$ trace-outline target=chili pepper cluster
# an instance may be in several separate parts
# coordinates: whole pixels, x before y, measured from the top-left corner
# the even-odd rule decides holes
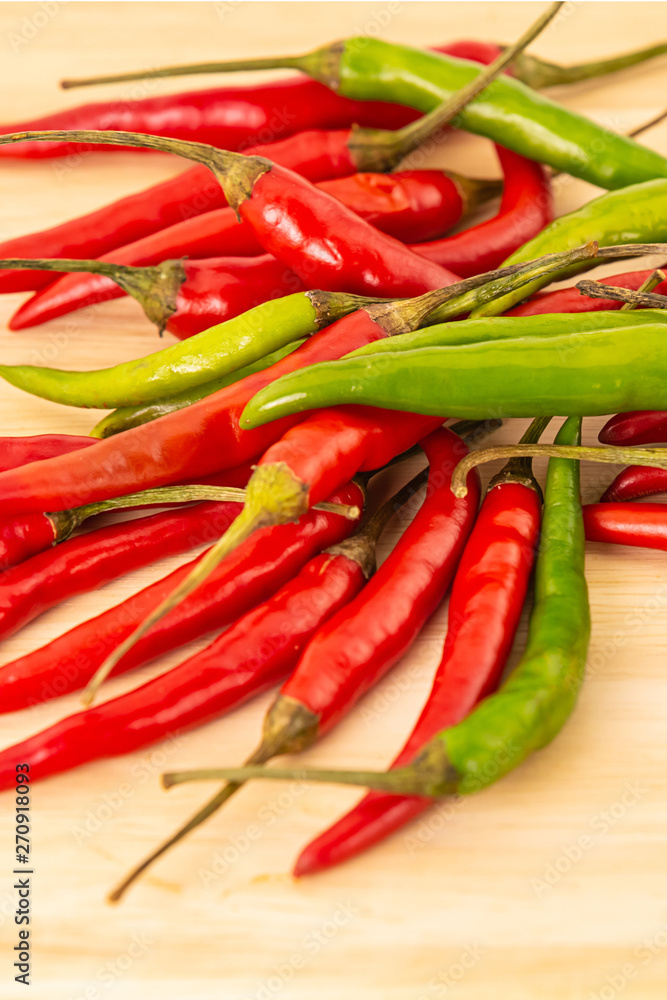
[[[667,159],[628,136],[616,135],[537,92],[541,88],[612,73],[667,51],[667,43],[600,62],[559,68],[523,51],[562,6],[554,3],[513,47],[466,40],[424,51],[373,39],[344,41],[302,56],[166,69],[150,76],[288,67],[300,75],[278,83],[218,88],[137,101],[115,121],[113,104],[93,104],[0,130],[0,157],[44,158],[99,147],[168,151],[196,164],[174,178],[67,223],[0,244],[0,292],[31,292],[8,324],[17,331],[128,293],[141,304],[148,320],[180,340],[142,359],[87,373],[2,364],[0,377],[22,390],[62,404],[111,410],[85,437],[54,435],[0,439],[0,635],[11,635],[54,606],[170,554],[210,547],[162,579],[20,659],[0,666],[1,711],[10,713],[80,690],[85,708],[0,753],[0,787],[13,785],[16,761],[29,761],[31,781],[138,748],[215,718],[279,684],[247,766],[165,774],[165,786],[201,779],[223,782],[213,798],[117,887],[115,900],[153,861],[221,807],[249,778],[300,776],[367,787],[366,797],[301,851],[294,873],[304,876],[339,864],[378,842],[428,808],[433,798],[482,790],[553,739],[572,714],[583,679],[591,628],[583,560],[585,539],[667,549],[667,505],[633,501],[667,491],[667,449],[645,447],[667,440],[667,280],[663,271],[638,270],[545,293],[544,286],[610,261],[667,252]],[[430,694],[407,742],[386,773],[265,767],[274,756],[302,751],[330,731],[405,654],[449,594],[448,630]],[[457,126],[493,142],[504,180],[500,183],[434,169],[391,170],[456,117]],[[212,644],[149,682],[99,705],[92,704],[101,682],[211,633]],[[561,170],[607,190],[581,209],[558,217],[549,178]],[[369,483],[382,470],[423,453],[428,465],[379,508],[368,501]],[[595,505],[580,504],[579,462],[586,459],[626,464]],[[502,420],[533,419],[517,445],[502,450],[477,446]],[[379,569],[374,554],[381,534],[398,511],[408,525]],[[522,611],[533,593],[527,643],[517,666],[503,679]],[[581,448],[582,418],[611,413],[596,448]],[[509,460],[482,496],[476,464],[502,455]],[[550,456],[544,493],[531,470],[533,454]],[[484,221],[465,227],[467,214],[500,195]],[[565,417],[552,445],[539,444],[553,417]],[[111,511],[166,506],[129,521]],[[275,142],[268,126],[282,107],[285,125]],[[133,74],[66,83],[71,86],[133,78]],[[103,511],[112,517],[102,528],[86,522]]]

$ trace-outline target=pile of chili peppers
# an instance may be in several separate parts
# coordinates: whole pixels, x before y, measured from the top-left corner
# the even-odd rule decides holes
[[[298,777],[364,786],[364,798],[301,851],[294,873],[308,875],[349,860],[418,816],[438,797],[475,792],[497,780],[554,738],[573,712],[584,675],[590,628],[584,565],[584,540],[667,549],[667,504],[634,502],[667,491],[667,450],[650,446],[667,442],[667,280],[663,271],[635,270],[545,293],[543,286],[611,260],[667,251],[667,159],[629,137],[616,135],[536,92],[538,88],[612,73],[667,51],[667,44],[574,68],[543,63],[523,51],[562,6],[554,3],[513,47],[467,40],[423,51],[372,39],[344,41],[307,55],[151,71],[151,76],[280,67],[300,74],[278,83],[206,90],[138,101],[114,116],[114,104],[93,104],[0,130],[0,155],[43,158],[89,149],[151,149],[174,153],[196,164],[175,178],[48,230],[1,243],[0,292],[31,292],[8,324],[15,332],[127,293],[140,303],[149,320],[182,340],[141,359],[90,372],[1,364],[0,377],[26,392],[63,404],[112,410],[85,436],[0,437],[0,636],[14,633],[57,604],[162,558],[210,546],[167,576],[50,642],[0,667],[1,711],[11,713],[81,690],[85,707],[0,753],[0,785],[12,787],[18,760],[30,764],[25,783],[138,748],[213,719],[280,684],[248,764],[164,775],[165,786],[196,780],[223,782],[213,798],[116,887],[113,900],[166,851],[217,811],[248,779]],[[407,652],[448,595],[448,629],[430,694],[406,743],[387,773],[266,767],[274,756],[302,751],[330,731]],[[492,140],[504,178],[501,183],[430,169],[393,170],[410,153],[451,126]],[[208,647],[123,695],[92,705],[101,682],[208,634]],[[556,218],[549,167],[608,190],[581,209]],[[626,465],[595,504],[580,504],[579,463],[586,459]],[[409,459],[412,471],[423,454],[428,464],[379,507],[375,476]],[[500,421],[532,418],[517,446],[480,447]],[[517,666],[502,680],[524,607],[531,608],[527,643]],[[395,515],[408,525],[378,569],[374,550]],[[611,414],[596,448],[581,448],[582,417]],[[504,455],[509,460],[482,494],[476,465]],[[482,222],[451,232],[498,193],[501,201]],[[535,453],[550,456],[544,491],[531,470]],[[552,445],[539,444],[553,417],[565,417]],[[124,520],[122,509],[167,508]],[[67,82],[72,86],[134,77]]]

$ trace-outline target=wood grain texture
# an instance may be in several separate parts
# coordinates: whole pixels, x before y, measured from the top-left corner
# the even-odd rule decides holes
[[[667,571],[662,553],[590,545],[586,559],[594,625],[588,679],[576,714],[557,741],[498,786],[460,805],[443,804],[372,853],[324,876],[295,883],[287,873],[299,848],[357,798],[353,789],[255,784],[150,873],[118,910],[104,906],[105,890],[209,795],[207,785],[159,791],[160,770],[242,760],[255,743],[269,695],[183,738],[125,758],[98,763],[33,788],[34,853],[33,996],[46,1000],[123,998],[127,1000],[262,1000],[334,1000],[346,993],[358,1000],[491,1000],[585,1000],[622,996],[642,1000],[664,997],[667,966],[665,832]],[[0,5],[1,82],[5,120],[17,120],[84,101],[210,86],[208,77],[65,92],[56,87],[59,77],[224,57],[307,49],[333,38],[364,31],[415,44],[471,35],[510,41],[539,13],[542,3],[238,3],[51,3]],[[168,157],[98,153],[68,162],[0,162],[0,239],[53,224],[174,173],[181,165]],[[419,711],[439,656],[447,614],[443,606],[403,662],[322,745],[303,757],[310,763],[382,767],[390,760]],[[0,352],[3,363],[40,363],[79,369],[105,366],[158,348],[156,337],[132,301],[117,301],[21,334],[9,334],[5,324],[22,297],[0,298]],[[665,33],[665,3],[571,3],[533,48],[549,59],[573,62],[648,44]],[[617,130],[627,130],[663,108],[667,63],[664,59],[601,84],[589,83],[554,95]],[[56,609],[3,645],[3,663],[117,602],[178,563],[168,560]],[[87,433],[98,414],[59,407],[1,385],[0,434]],[[0,823],[0,998],[26,995],[13,981],[13,801],[5,795]],[[458,135],[431,162],[478,174],[497,173],[490,143]],[[78,708],[76,696],[3,718],[2,745],[7,745]],[[106,696],[116,695],[184,658],[178,651],[155,665],[108,684]],[[595,192],[588,185],[567,179],[558,188],[559,212],[578,206]],[[605,467],[584,468],[584,498],[595,499],[612,473]],[[649,133],[646,143],[667,153],[667,127]],[[516,440],[525,422],[514,421],[493,440]],[[589,420],[585,438],[593,443],[600,421]]]

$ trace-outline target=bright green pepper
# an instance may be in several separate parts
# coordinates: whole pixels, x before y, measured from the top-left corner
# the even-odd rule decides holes
[[[197,771],[165,776],[166,787],[192,780],[226,779],[239,782],[250,777],[293,778],[361,785],[401,794],[441,797],[456,794],[469,794],[485,788],[517,767],[524,759],[553,740],[573,712],[583,680],[590,633],[590,619],[587,587],[584,574],[584,531],[579,489],[579,463],[570,459],[552,458],[549,463],[545,493],[544,516],[535,572],[535,603],[530,621],[527,645],[520,662],[498,692],[483,700],[464,721],[435,735],[411,765],[383,773],[258,767]],[[558,445],[576,445],[580,443],[581,417],[572,417],[565,422],[556,439]]]
[[[622,328],[651,323],[667,323],[667,312],[659,309],[643,309],[630,312],[615,310],[581,313],[518,317],[499,317],[463,320],[459,322],[438,324],[365,345],[345,357],[355,357],[438,346],[454,346],[472,343],[530,337],[548,337],[570,333],[584,333],[618,327]]]
[[[533,239],[525,244],[505,261],[505,265],[527,261],[545,254],[563,251],[593,240],[604,246],[661,241],[667,239],[667,180],[652,180],[630,186],[622,190],[605,193],[577,210],[558,218]],[[507,311],[519,302],[533,294],[547,283],[541,277],[521,289],[498,298],[474,310],[472,317],[494,316]],[[587,265],[577,265],[562,270],[559,274],[550,276],[549,281],[559,280],[584,269]]]
[[[543,337],[535,336],[441,347],[432,347],[348,357],[291,373],[267,386],[250,401],[242,416],[241,427],[252,427],[295,412],[341,404],[359,404],[432,415],[448,414],[471,419],[580,414],[584,416],[647,409],[667,410],[667,356],[664,323],[649,324]]]
[[[457,127],[482,135],[521,154],[610,190],[645,180],[667,176],[667,159],[630,139],[613,133],[527,87],[516,79],[506,76],[497,79],[457,116]],[[466,60],[365,37],[353,37],[300,56],[251,59],[206,65],[208,71],[283,68],[298,69],[344,96],[354,99],[394,102],[428,112],[447,101],[480,73],[479,66]],[[387,163],[392,164],[400,150],[400,138],[394,143],[370,129],[357,131],[352,145],[359,170],[385,169]]]
[[[101,439],[113,436],[126,430],[152,421],[167,414],[186,407],[203,398],[256,372],[266,369],[294,350],[306,341],[304,339],[293,342],[252,364],[246,366],[219,379],[196,386],[182,393],[145,406],[120,408],[105,416],[90,432],[90,436]]]
[[[32,366],[0,366],[0,375],[12,384],[35,395],[68,405],[106,409],[142,405],[176,395],[245,367],[300,338],[306,337],[367,302],[358,296],[318,291],[307,291],[272,300],[183,341],[142,358],[105,369],[84,372],[68,371]]]

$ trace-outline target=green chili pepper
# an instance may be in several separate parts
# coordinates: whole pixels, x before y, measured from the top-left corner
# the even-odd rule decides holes
[[[140,405],[164,399],[238,370],[295,341],[311,334],[369,301],[358,296],[318,291],[307,291],[272,300],[183,341],[142,358],[105,369],[84,372],[68,371],[32,366],[0,366],[0,375],[12,384],[35,395],[68,405],[105,409]]]
[[[288,414],[321,407],[351,403],[431,415],[449,414],[472,419],[579,414],[586,416],[648,409],[667,410],[667,355],[664,322],[570,334],[483,341],[453,346],[440,346],[347,357],[288,374],[257,393],[243,412],[241,427],[253,427]]]
[[[558,218],[533,239],[526,243],[505,261],[506,265],[528,261],[545,254],[568,249],[593,240],[606,247],[629,243],[642,243],[667,239],[667,180],[651,180],[602,195],[575,211]],[[541,277],[521,289],[498,298],[474,310],[474,317],[497,315],[508,310],[518,302],[532,295],[546,283]],[[559,280],[584,269],[589,265],[584,264],[565,268],[556,276],[550,276],[549,281]]]
[[[398,335],[388,339],[370,343],[348,354],[347,358],[432,347],[455,346],[486,341],[506,340],[527,337],[548,337],[566,334],[582,334],[615,328],[625,328],[644,324],[667,323],[667,314],[659,309],[643,309],[634,311],[630,315],[622,310],[566,314],[547,314],[543,316],[499,317],[463,320],[456,323],[439,323],[419,330]]]
[[[186,407],[209,395],[250,375],[267,368],[289,354],[305,342],[305,338],[293,342],[257,361],[219,379],[196,386],[184,392],[145,406],[120,408],[105,416],[90,432],[90,436],[100,439],[110,437],[129,429],[152,421],[167,414]]]
[[[434,736],[411,765],[384,773],[256,767],[198,771],[164,775],[165,786],[195,780],[224,779],[239,781],[252,777],[284,778],[347,783],[403,794],[439,797],[454,794],[469,794],[485,788],[517,767],[524,759],[553,740],[572,713],[582,684],[590,633],[588,593],[584,573],[584,531],[579,489],[579,462],[568,459],[552,458],[549,463],[545,493],[544,517],[535,573],[535,603],[530,622],[526,649],[518,665],[498,692],[483,700],[464,721]],[[558,445],[576,445],[580,443],[581,417],[571,417],[565,422],[556,439]]]
[[[505,76],[497,79],[457,116],[457,127],[485,136],[518,153],[608,189],[620,188],[637,182],[667,176],[667,160],[659,154],[606,129],[539,94],[515,79]],[[451,98],[481,73],[479,67],[468,61],[366,37],[354,37],[300,56],[251,59],[207,65],[209,71],[284,68],[299,69],[347,98],[395,102],[427,112]],[[382,170],[401,153],[400,138],[393,141],[371,129],[359,129],[351,144],[359,170]]]

